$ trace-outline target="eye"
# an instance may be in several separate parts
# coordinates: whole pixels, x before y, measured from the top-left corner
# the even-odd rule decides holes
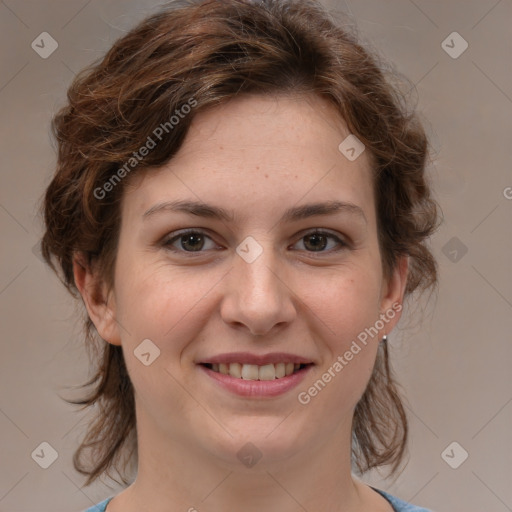
[[[174,234],[163,241],[163,246],[168,249],[174,252],[178,252],[199,253],[208,250],[215,249],[216,245],[211,238],[203,231],[199,229],[187,229]],[[339,251],[349,245],[337,236],[327,231],[315,230],[304,235],[295,245],[301,241],[306,249],[300,249],[309,252],[333,252],[333,247],[339,246]],[[331,239],[331,250],[325,250],[329,243]],[[210,247],[206,241],[210,241]]]
[[[180,232],[171,237],[164,240],[163,245],[167,248],[175,252],[201,252],[205,247],[205,240],[208,239],[213,244],[205,249],[214,249],[216,246],[212,239],[203,231],[195,229],[188,229]],[[177,242],[180,248],[174,247]]]
[[[324,251],[328,244],[328,240],[334,241],[334,246],[338,245],[341,248],[337,250],[339,250],[348,247],[348,244],[342,240],[337,236],[329,232],[317,230],[304,234],[299,242],[304,242],[303,244],[306,248],[307,252],[334,252],[332,251]]]

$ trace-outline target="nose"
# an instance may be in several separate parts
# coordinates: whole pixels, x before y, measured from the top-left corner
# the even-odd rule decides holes
[[[234,328],[247,331],[254,336],[260,336],[267,335],[290,324],[297,315],[294,303],[293,287],[284,265],[277,260],[271,248],[265,247],[260,255],[253,261],[249,263],[236,253],[233,267],[226,278],[225,292],[221,306],[221,316],[225,322]]]

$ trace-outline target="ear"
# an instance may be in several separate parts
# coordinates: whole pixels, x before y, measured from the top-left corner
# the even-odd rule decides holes
[[[93,268],[93,264],[88,264],[82,254],[76,254],[73,260],[73,270],[75,283],[81,295],[90,318],[102,339],[114,345],[121,345],[119,327],[116,318],[116,308],[113,294],[108,292],[105,282]]]
[[[385,327],[382,334],[389,334],[399,321],[403,307],[403,302],[407,280],[409,267],[409,257],[405,255],[399,258],[390,277],[384,280],[381,292],[381,319],[384,314],[386,319]]]

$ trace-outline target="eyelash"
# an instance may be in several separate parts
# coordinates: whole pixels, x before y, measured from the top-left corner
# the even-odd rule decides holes
[[[192,228],[184,230],[178,232],[171,237],[167,237],[163,240],[162,244],[166,249],[176,253],[186,253],[194,256],[198,256],[205,252],[204,250],[196,251],[188,251],[181,249],[176,249],[171,245],[185,235],[196,234],[203,236],[212,240],[210,236],[204,231],[200,229]],[[336,241],[341,247],[337,249],[325,251],[305,251],[313,255],[318,254],[322,254],[336,252],[348,248],[349,244],[330,232],[317,229],[306,233],[299,239],[301,240],[308,236],[315,235],[319,235],[328,237]]]

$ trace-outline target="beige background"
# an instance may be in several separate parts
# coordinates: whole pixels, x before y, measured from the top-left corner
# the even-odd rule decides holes
[[[432,245],[440,263],[441,284],[437,301],[432,302],[421,322],[405,323],[391,335],[390,345],[396,371],[409,400],[412,436],[409,465],[395,482],[381,481],[375,473],[366,480],[399,496],[439,512],[503,512],[512,510],[512,377],[511,367],[512,291],[512,190],[510,120],[512,114],[511,41],[512,4],[511,0],[391,0],[330,1],[329,7],[352,14],[364,39],[389,58],[417,86],[418,106],[426,121],[436,152],[435,165],[430,168],[445,220]],[[1,247],[0,296],[2,355],[0,373],[0,512],[77,512],[121,490],[110,481],[81,489],[84,478],[73,470],[70,458],[88,419],[57,396],[72,396],[65,387],[83,383],[89,373],[74,304],[56,278],[40,261],[36,246],[42,229],[36,215],[37,203],[53,171],[55,155],[50,143],[48,125],[75,73],[104,52],[116,38],[159,4],[149,0],[6,0],[0,2],[0,112],[1,175],[0,204]],[[60,46],[48,59],[42,59],[30,46],[42,31],[50,33]],[[454,440],[470,454],[458,469],[451,469],[441,455]],[[440,45],[455,30],[470,44],[467,50],[455,60]],[[30,456],[42,442],[48,442],[58,453],[58,459],[44,470]],[[457,446],[447,460],[458,462],[462,450]]]

